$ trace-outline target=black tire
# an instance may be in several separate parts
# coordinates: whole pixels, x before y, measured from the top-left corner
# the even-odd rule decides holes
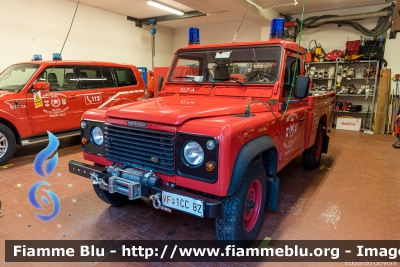
[[[238,191],[222,200],[222,216],[216,219],[216,234],[218,239],[222,245],[234,245],[238,247],[245,247],[249,246],[253,243],[257,236],[263,215],[266,199],[267,185],[265,168],[260,160],[254,160],[247,168],[241,182]],[[252,199],[254,206],[249,208],[248,204],[251,204],[249,195],[251,192],[250,188],[254,185],[259,188],[253,195],[254,200]],[[248,209],[245,210],[246,205]]]
[[[110,194],[110,193],[102,189],[101,189],[99,185],[93,185],[94,190],[97,195],[100,199],[106,203],[116,207],[122,206],[128,203],[129,201],[128,197],[124,195],[117,193]]]
[[[5,125],[0,123],[0,166],[5,165],[11,158],[14,154],[16,147],[16,139],[14,134],[10,128]],[[5,152],[4,150],[3,146],[4,148],[5,146]]]
[[[305,150],[302,154],[302,164],[304,168],[309,169],[313,169],[317,168],[320,164],[324,139],[324,128],[322,124],[319,124],[314,144],[309,148]]]

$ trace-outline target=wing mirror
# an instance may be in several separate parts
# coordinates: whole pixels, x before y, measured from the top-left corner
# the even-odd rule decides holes
[[[304,98],[308,96],[309,89],[310,85],[310,78],[307,76],[297,76],[295,81],[294,92],[294,97],[299,98]]]
[[[33,86],[33,89],[37,91],[49,92],[50,90],[50,84],[47,82],[38,82],[40,81],[36,82]]]
[[[159,76],[158,79],[158,87],[157,85],[158,92],[157,97],[158,97],[160,93],[164,82],[164,78],[163,76]]]

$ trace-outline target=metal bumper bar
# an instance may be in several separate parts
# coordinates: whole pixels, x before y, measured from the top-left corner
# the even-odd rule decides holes
[[[69,172],[92,180],[92,184],[99,184],[101,188],[111,193],[118,193],[126,195],[132,200],[143,196],[149,198],[153,195],[157,194],[161,195],[163,191],[177,194],[183,196],[196,199],[203,200],[204,204],[204,217],[213,218],[221,217],[222,205],[221,201],[199,195],[163,185],[161,179],[154,175],[151,178],[143,176],[139,181],[134,181],[113,175],[107,173],[107,168],[103,167],[95,166],[73,160],[69,161],[69,162]]]

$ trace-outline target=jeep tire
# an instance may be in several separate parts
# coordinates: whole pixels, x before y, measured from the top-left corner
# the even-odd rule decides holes
[[[99,185],[93,185],[94,190],[97,195],[100,199],[106,203],[116,207],[122,206],[128,203],[129,201],[128,197],[124,195],[117,193],[112,194],[102,189],[101,189]]]
[[[266,202],[267,182],[266,171],[261,161],[257,159],[250,163],[245,172],[238,190],[233,194],[223,199],[222,204],[222,216],[216,219],[216,235],[222,245],[234,245],[240,247],[245,247],[249,246],[253,243],[257,236],[263,215],[265,203]]]
[[[0,166],[5,165],[11,158],[14,154],[16,147],[16,139],[14,134],[10,128],[5,125],[1,123],[0,124]]]
[[[302,164],[304,168],[309,169],[313,169],[317,168],[320,164],[324,140],[324,129],[322,124],[319,124],[318,129],[316,134],[316,138],[314,144],[309,148],[305,150],[302,154]]]

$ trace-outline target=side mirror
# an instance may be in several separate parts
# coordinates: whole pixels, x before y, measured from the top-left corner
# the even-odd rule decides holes
[[[310,85],[310,78],[307,76],[297,76],[295,81],[294,92],[294,97],[299,98],[304,98],[308,96],[309,89]]]
[[[38,82],[40,81],[36,82],[33,86],[33,89],[37,91],[40,91],[49,92],[51,88],[50,89],[50,84],[47,82]]]

